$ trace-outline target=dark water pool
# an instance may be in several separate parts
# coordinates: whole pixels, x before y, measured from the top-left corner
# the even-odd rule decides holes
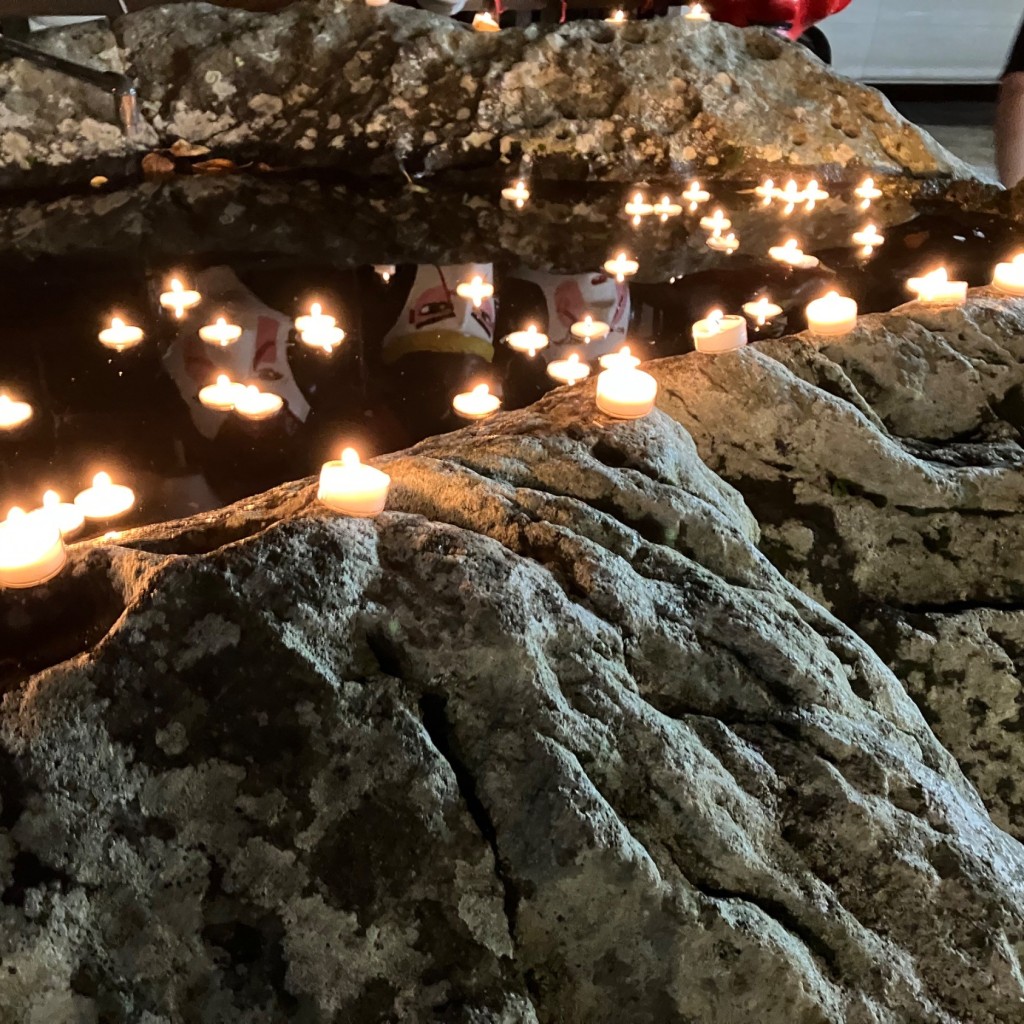
[[[832,197],[810,211],[765,205],[744,186],[708,184],[714,199],[698,211],[634,226],[621,210],[633,188],[540,188],[520,212],[488,192],[406,190],[402,195],[358,193],[321,183],[238,186],[221,183],[147,188],[139,193],[10,202],[0,212],[0,307],[3,311],[0,389],[31,403],[36,413],[23,428],[0,432],[0,513],[12,504],[34,507],[47,487],[70,499],[101,468],[135,487],[139,504],[115,526],[132,525],[203,511],[312,472],[347,443],[372,456],[461,425],[449,408],[452,394],[484,379],[503,394],[506,408],[524,406],[555,385],[545,374],[546,360],[574,351],[589,360],[625,342],[645,358],[689,351],[691,323],[716,307],[732,312],[764,293],[784,307],[784,315],[751,339],[804,329],[804,304],[833,286],[857,299],[862,312],[886,310],[908,299],[904,279],[942,264],[972,285],[988,283],[994,263],[1013,253],[1020,239],[1002,218],[970,211],[940,193],[894,185],[866,211],[851,194],[855,182],[831,183]],[[196,393],[220,373],[280,393],[286,408],[270,420],[255,422],[201,408]],[[314,300],[335,316],[348,337],[331,355],[302,344],[291,324]],[[717,206],[729,213],[741,247],[733,256],[713,254],[697,221]],[[179,321],[161,310],[157,296],[174,273],[204,294],[203,302]],[[145,341],[126,352],[111,352],[96,339],[114,313],[144,329]],[[790,236],[822,260],[817,271],[789,270],[767,259],[767,250]],[[553,344],[532,358],[510,351],[500,339],[529,322],[550,333]],[[220,314],[244,327],[241,341],[223,350],[200,341],[196,330]],[[569,324],[588,313],[613,325],[610,339],[587,347],[566,336]],[[455,286],[476,273],[494,282],[495,300],[476,308],[456,295]],[[602,262],[623,249],[640,260],[639,273],[621,286],[601,270]],[[886,243],[865,260],[850,237],[869,222],[885,234]]]

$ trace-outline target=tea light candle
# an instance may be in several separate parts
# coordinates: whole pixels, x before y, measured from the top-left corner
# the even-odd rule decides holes
[[[742,308],[744,313],[760,327],[764,326],[768,320],[781,315],[783,311],[781,307],[763,296],[757,300],[745,303]]]
[[[784,215],[790,214],[795,208],[796,204],[802,201],[803,195],[796,182],[791,179],[781,191],[776,188],[775,197],[786,203],[784,211]]]
[[[789,239],[784,245],[771,247],[769,251],[770,258],[794,268],[801,269],[812,269],[818,267],[820,260],[803,252],[796,239]]]
[[[662,196],[660,200],[653,205],[652,210],[653,214],[659,217],[663,223],[670,217],[679,215],[682,211],[682,206],[672,201],[669,196]]]
[[[396,265],[374,265],[373,269],[384,283],[389,283],[391,279],[397,271]]]
[[[857,303],[851,298],[841,296],[835,291],[830,291],[823,297],[809,303],[806,308],[806,313],[809,331],[824,335],[841,335],[849,332],[856,327],[858,311]]]
[[[484,300],[492,297],[494,293],[494,288],[492,284],[483,280],[482,276],[476,275],[468,282],[461,282],[456,287],[456,292],[459,297],[471,300],[474,306],[479,308]]]
[[[567,358],[553,361],[548,364],[546,371],[551,378],[564,384],[574,384],[588,377],[591,371],[589,365],[580,360],[578,353],[571,353]]]
[[[600,357],[598,361],[602,369],[605,370],[624,365],[628,368],[634,368],[640,365],[641,360],[631,353],[629,346],[623,346],[622,348],[614,352],[606,354]]]
[[[917,293],[917,301],[931,305],[960,305],[965,304],[968,284],[964,281],[950,281],[945,268],[940,268],[922,276],[909,279],[906,285],[910,290]]]
[[[472,23],[472,26],[475,31],[482,32],[495,32],[500,30],[500,26],[496,19],[488,11],[475,13]]]
[[[547,334],[539,331],[535,325],[531,324],[524,330],[512,332],[506,336],[506,344],[515,351],[533,356],[536,352],[548,346],[549,338]]]
[[[310,313],[296,318],[295,323],[296,330],[301,334],[307,331],[330,328],[336,326],[336,319],[332,316],[324,313],[320,303],[314,301],[310,308]]]
[[[200,328],[198,332],[200,338],[206,343],[226,347],[234,343],[239,339],[242,333],[242,328],[234,324],[228,324],[224,317],[219,317],[215,323],[206,325]]]
[[[56,526],[63,537],[71,537],[80,530],[84,524],[84,515],[80,508],[74,504],[62,502],[58,493],[52,490],[47,490],[44,494],[41,508],[34,510],[34,514],[47,519]]]
[[[21,508],[11,508],[4,523],[0,523],[0,587],[25,588],[42,584],[56,576],[65,565],[67,556],[60,530],[52,520],[36,513],[27,514]]]
[[[615,277],[618,282],[622,283],[626,277],[635,275],[638,272],[639,266],[638,260],[630,259],[624,251],[618,254],[614,259],[607,260],[603,265],[604,270],[609,274]]]
[[[723,235],[719,232],[715,232],[706,239],[706,245],[714,251],[729,254],[734,253],[739,247],[739,242],[734,232],[730,232],[726,235]]]
[[[184,312],[196,306],[201,300],[201,294],[196,290],[186,289],[179,279],[175,278],[170,281],[169,290],[161,293],[159,300],[162,307],[173,311],[177,318],[181,318]]]
[[[867,176],[863,181],[854,191],[855,196],[862,201],[865,208],[874,200],[882,196],[882,191],[876,187],[873,178]]]
[[[33,408],[29,403],[15,400],[5,393],[0,393],[0,430],[13,430],[27,422],[33,416]]]
[[[764,205],[769,205],[775,197],[776,191],[775,183],[773,179],[768,178],[763,180],[762,184],[754,188],[754,193],[764,201]]]
[[[301,342],[310,347],[319,349],[329,354],[345,340],[346,334],[344,330],[336,326],[320,326],[322,327],[311,328],[301,332],[300,337]]]
[[[351,448],[344,448],[340,460],[327,461],[321,468],[317,499],[333,510],[355,517],[370,517],[378,515],[385,507],[391,479],[389,475],[373,467],[361,463],[357,452]]]
[[[649,203],[642,192],[637,191],[626,203],[624,209],[626,214],[634,218],[634,223],[638,223],[640,218],[652,214],[654,209],[653,205]]]
[[[1024,253],[1015,256],[1012,261],[997,264],[993,278],[993,287],[1002,293],[1014,296],[1024,296]]]
[[[688,12],[684,18],[689,21],[700,22],[707,22],[711,20],[710,14],[704,9],[700,3],[694,3],[689,6]]]
[[[621,419],[637,419],[646,416],[653,410],[658,388],[654,377],[645,372],[621,363],[605,370],[598,375],[596,389],[596,403],[599,410],[609,416]]]
[[[234,408],[236,413],[244,418],[254,421],[261,421],[272,417],[280,411],[284,403],[283,399],[275,393],[261,391],[257,386],[249,385],[237,393]]]
[[[227,412],[232,410],[241,394],[246,390],[244,385],[231,381],[227,375],[219,375],[215,383],[204,387],[198,392],[198,399],[203,406],[214,411]]]
[[[712,215],[702,217],[700,221],[700,226],[705,230],[718,235],[732,227],[731,222],[721,209],[716,209]]]
[[[874,224],[870,224],[862,230],[853,233],[852,238],[854,244],[860,246],[862,250],[862,255],[866,256],[870,256],[875,248],[883,244],[885,240],[884,236],[878,232]]]
[[[819,183],[816,179],[812,179],[802,191],[801,196],[803,200],[807,205],[808,211],[812,210],[817,202],[822,202],[830,197],[829,192],[820,187]]]
[[[699,181],[693,180],[690,185],[682,194],[682,198],[690,204],[691,211],[695,210],[698,206],[707,202],[710,200],[710,193],[702,188]]]
[[[74,499],[74,503],[87,519],[98,520],[114,518],[128,511],[135,504],[135,495],[131,488],[120,484],[115,484],[107,472],[99,472],[93,477],[92,486],[79,493]]]
[[[364,0],[365,6],[374,7],[382,7],[387,5],[391,0]]]
[[[495,413],[501,407],[501,399],[497,396],[490,393],[489,387],[485,382],[476,386],[470,391],[457,394],[452,398],[452,407],[456,414],[462,418],[469,420],[481,420]]]
[[[620,9],[615,11],[608,18],[604,19],[607,22],[615,24],[623,24],[627,19],[626,12]]]
[[[570,331],[573,336],[581,339],[588,343],[593,340],[600,340],[607,336],[610,329],[608,323],[595,319],[588,313],[582,321],[578,321],[571,326]]]
[[[521,209],[530,197],[530,192],[524,180],[517,180],[513,186],[507,187],[502,189],[501,194],[503,198],[514,203],[517,209]]]
[[[693,326],[692,335],[697,352],[720,353],[736,350],[747,344],[747,323],[744,317],[735,315],[726,315],[720,310],[713,310],[705,319],[697,321]]]
[[[140,328],[126,324],[121,318],[112,317],[110,326],[100,331],[97,339],[106,347],[115,351],[120,352],[132,347],[143,340],[143,332]]]

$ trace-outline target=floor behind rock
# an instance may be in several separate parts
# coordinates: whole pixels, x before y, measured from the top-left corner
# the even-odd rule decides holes
[[[994,138],[995,104],[991,102],[973,101],[897,101],[895,103],[900,112],[926,130],[951,152],[974,165],[986,175],[996,179]]]

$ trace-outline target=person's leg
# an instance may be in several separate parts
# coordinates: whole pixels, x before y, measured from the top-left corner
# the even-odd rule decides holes
[[[801,35],[798,41],[809,49],[827,65],[832,65],[832,49],[829,41],[822,30],[816,26],[812,26]]]
[[[1022,27],[1010,55],[1001,83],[997,107],[995,131],[997,165],[1001,182],[1011,188],[1024,178],[1024,27]]]

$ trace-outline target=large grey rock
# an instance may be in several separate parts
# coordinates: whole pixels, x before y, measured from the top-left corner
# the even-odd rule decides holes
[[[668,409],[689,428],[706,462],[741,491],[762,528],[761,548],[790,579],[861,632],[897,672],[941,739],[978,787],[999,824],[1024,839],[1024,790],[1020,770],[1019,718],[1024,674],[1022,600],[1024,596],[1024,456],[1021,449],[1024,402],[1024,303],[977,290],[963,309],[931,309],[913,304],[884,315],[864,317],[853,334],[835,340],[805,335],[765,344],[728,359],[676,361],[665,378]]]
[[[0,596],[0,623],[7,651],[0,711],[0,1019],[7,1021],[386,1021],[763,1024],[1015,1024],[1024,998],[1024,847],[999,830],[894,676],[853,632],[783,578],[757,549],[759,528],[738,493],[706,468],[674,413],[693,421],[690,384],[714,402],[717,377],[795,379],[778,361],[754,351],[720,361],[692,355],[658,364],[664,410],[637,424],[613,424],[594,412],[591,384],[381,461],[394,478],[390,510],[373,522],[338,518],[316,506],[310,481],[286,486],[228,510],[75,547],[70,570],[44,589]],[[778,409],[745,407],[767,430]],[[815,391],[822,408],[844,408],[841,400]]]
[[[273,15],[178,3],[131,14],[113,25],[57,30],[38,38],[41,46],[112,69],[126,66],[137,81],[145,127],[134,141],[121,139],[110,98],[17,60],[0,70],[0,186],[11,186],[53,179],[84,182],[102,156],[129,168],[127,156],[178,139],[210,147],[222,156],[293,166],[332,166],[361,175],[431,174],[444,171],[532,171],[539,175],[625,181],[674,173],[715,173],[733,177],[808,169],[819,175],[855,166],[880,173],[971,177],[973,172],[893,111],[881,94],[833,74],[805,50],[768,32],[664,18],[614,27],[601,21],[478,34],[449,19],[395,5],[377,9],[329,1],[296,3]]]

